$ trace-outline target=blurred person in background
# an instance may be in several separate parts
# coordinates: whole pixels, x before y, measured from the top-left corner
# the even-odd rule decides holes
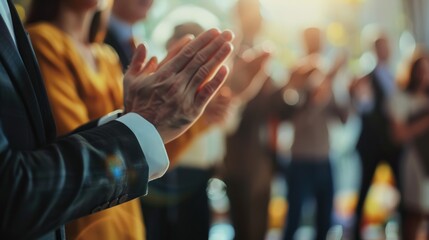
[[[223,159],[222,131],[220,127],[225,120],[231,99],[231,94],[228,87],[224,86],[214,98],[198,122],[180,137],[166,145],[166,149],[171,161],[175,163],[163,178],[154,181],[149,184],[149,195],[141,200],[147,231],[147,240],[187,239],[208,239],[211,219],[208,197],[206,191],[208,180],[213,176],[215,164]],[[169,49],[187,35],[199,36],[205,30],[198,24],[191,21],[175,26],[173,35],[167,42],[167,49]]]
[[[251,91],[243,92],[242,103],[239,111],[236,115],[236,128],[227,138],[226,147],[227,151],[221,175],[227,186],[227,193],[230,203],[230,215],[235,233],[235,239],[240,240],[264,239],[268,229],[268,206],[270,198],[271,181],[273,174],[273,162],[269,134],[271,119],[285,113],[289,110],[282,97],[282,91],[273,84],[273,80],[264,73],[259,76],[257,66],[263,66],[266,56],[258,52],[255,41],[262,27],[262,21],[258,1],[238,1],[237,6],[237,17],[240,21],[236,24],[240,27],[237,48],[237,54],[234,61],[234,66],[227,82],[234,93],[244,85],[255,84]],[[248,62],[246,58],[255,54],[260,55],[259,60]]]
[[[147,239],[207,239],[209,235],[209,229],[211,225],[211,214],[206,190],[208,181],[215,173],[216,168],[223,160],[225,153],[225,136],[227,132],[227,118],[234,114],[232,103],[241,102],[252,97],[253,92],[257,92],[258,84],[254,84],[253,78],[261,69],[268,57],[268,53],[261,53],[246,61],[242,60],[236,67],[236,61],[231,62],[231,76],[228,80],[228,85],[232,82],[240,82],[235,85],[234,92],[230,91],[229,86],[224,86],[214,98],[199,121],[179,138],[165,146],[172,161],[176,163],[171,171],[167,173],[165,178],[152,182],[149,187],[153,194],[149,194],[147,198],[142,199],[143,210],[147,227]],[[167,42],[167,48],[188,34],[198,36],[204,30],[197,22],[186,22],[175,27],[173,35]],[[249,72],[242,72],[242,68],[253,69]]]
[[[273,116],[280,118],[282,113],[286,115],[289,110],[285,105],[282,99],[281,91],[274,86],[271,79],[267,79],[260,90],[255,97],[242,107],[243,108],[238,116],[238,121],[236,129],[227,137],[226,148],[227,150],[221,175],[227,186],[227,193],[230,203],[230,215],[235,233],[235,239],[239,240],[264,239],[267,232],[268,222],[268,206],[270,198],[271,181],[274,169],[269,136],[268,131],[269,131],[270,121]]]
[[[290,118],[294,131],[294,137],[291,149],[291,159],[286,176],[288,187],[288,211],[283,239],[292,240],[300,223],[304,203],[311,197],[315,199],[316,207],[316,235],[315,239],[322,240],[326,239],[328,231],[331,225],[334,192],[333,179],[330,158],[330,141],[328,123],[336,118],[345,124],[348,114],[346,109],[340,107],[336,102],[333,92],[333,82],[337,73],[346,61],[345,55],[340,55],[332,68],[327,72],[323,69],[321,52],[322,48],[322,34],[319,28],[309,28],[304,31],[303,40],[306,47],[307,55],[292,72],[291,78],[284,89],[286,101],[294,107],[294,112]],[[296,95],[296,99],[290,98]]]
[[[124,71],[127,69],[136,46],[132,29],[137,22],[145,19],[153,3],[153,0],[122,0],[118,1],[114,1],[113,5],[112,14],[109,20],[108,30],[105,38],[105,42],[113,47],[118,54]]]
[[[383,161],[387,162],[390,166],[393,172],[395,179],[395,183],[401,194],[401,188],[400,182],[399,161],[401,153],[401,147],[393,140],[391,124],[388,114],[387,107],[388,100],[393,97],[396,91],[396,85],[394,76],[389,68],[389,61],[390,55],[389,46],[389,42],[386,36],[380,36],[374,43],[374,48],[377,58],[377,64],[374,70],[366,76],[353,82],[350,89],[352,100],[356,110],[361,117],[362,126],[360,135],[356,147],[360,157],[362,169],[361,182],[356,211],[354,234],[356,240],[361,239],[360,233],[365,200],[373,178],[377,166]],[[401,206],[399,210],[401,213]]]
[[[45,80],[45,84],[54,115],[59,136],[66,134],[83,124],[115,110],[123,108],[122,79],[123,75],[118,57],[114,50],[107,45],[102,43],[104,33],[107,23],[112,1],[106,1],[102,9],[97,9],[97,2],[61,1],[46,1],[34,0],[32,5],[43,4],[56,4],[57,9],[52,8],[45,10],[33,7],[28,21],[28,28],[40,67]],[[93,239],[97,238],[108,239],[143,239],[144,229],[139,199],[135,199],[127,203],[71,222],[66,225],[66,233],[68,238],[75,239]],[[98,25],[91,29],[91,16],[96,16]],[[51,16],[57,14],[55,18],[44,22],[45,15]],[[118,203],[113,201],[108,205],[112,207]],[[100,38],[96,43],[95,38]],[[96,24],[93,18],[92,23]]]
[[[401,184],[403,187],[403,198],[404,216],[402,220],[402,239],[418,239],[418,233],[422,226],[423,220],[429,220],[429,200],[428,196],[429,182],[429,152],[428,148],[429,136],[429,59],[427,55],[421,55],[412,62],[409,78],[404,92],[395,95],[389,105],[390,114],[392,121],[392,128],[394,139],[397,143],[405,145],[403,160],[401,166]]]

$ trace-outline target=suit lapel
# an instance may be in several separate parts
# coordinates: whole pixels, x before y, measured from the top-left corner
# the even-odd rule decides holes
[[[3,18],[0,18],[0,41],[1,45],[0,50],[0,61],[7,71],[15,87],[21,96],[29,114],[34,129],[36,134],[35,134],[39,143],[42,144],[45,142],[45,137],[41,115],[40,116],[38,101],[35,95],[33,85],[29,78],[26,68],[12,39],[4,21]]]
[[[50,141],[54,139],[56,135],[55,129],[55,125],[51,110],[44,85],[44,83],[36,57],[30,41],[28,33],[24,29],[22,25],[16,10],[11,2],[9,1],[10,10],[12,18],[14,25],[14,29],[17,41],[18,49],[19,51],[28,73],[33,84],[33,88],[35,92],[38,102],[40,111],[44,125],[45,135],[48,141]]]

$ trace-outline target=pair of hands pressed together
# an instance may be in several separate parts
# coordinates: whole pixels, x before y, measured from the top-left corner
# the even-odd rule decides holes
[[[333,81],[338,72],[347,62],[347,55],[345,52],[341,52],[337,57],[335,61],[333,66],[328,73],[324,74],[320,71],[316,65],[310,63],[306,65],[301,66],[293,70],[288,82],[284,88],[292,88],[298,91],[303,91],[311,94],[310,103],[317,105],[324,104],[330,101],[332,94],[332,89]]]
[[[158,64],[156,58],[152,58],[146,62],[146,48],[142,45],[138,46],[124,79],[124,92],[125,112],[134,112],[140,115],[155,126],[163,140],[166,143],[176,138],[190,127],[202,113],[211,99],[215,95],[226,79],[228,72],[227,67],[223,64],[232,51],[233,47],[231,43],[234,34],[229,31],[221,32],[215,28],[203,33],[194,39],[190,36],[185,37],[170,51],[165,60]]]

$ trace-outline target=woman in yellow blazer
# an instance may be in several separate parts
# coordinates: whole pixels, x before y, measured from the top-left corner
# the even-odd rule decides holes
[[[58,135],[64,135],[90,120],[98,118],[123,106],[122,85],[122,71],[117,54],[108,46],[101,43],[91,42],[89,36],[91,23],[95,13],[102,3],[96,0],[34,0],[28,21],[28,29],[45,83],[56,123]],[[125,204],[84,217],[67,224],[66,231],[68,239],[144,239],[145,234],[139,199],[135,199]]]

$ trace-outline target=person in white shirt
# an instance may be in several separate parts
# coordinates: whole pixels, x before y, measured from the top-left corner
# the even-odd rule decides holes
[[[420,55],[411,65],[410,75],[404,92],[396,94],[389,103],[389,114],[392,120],[392,130],[395,141],[404,145],[404,153],[402,158],[401,171],[401,185],[403,185],[403,218],[401,222],[402,235],[402,239],[416,239],[419,229],[424,219],[428,220],[429,208],[429,153],[427,146],[429,139],[429,58],[424,55]]]

